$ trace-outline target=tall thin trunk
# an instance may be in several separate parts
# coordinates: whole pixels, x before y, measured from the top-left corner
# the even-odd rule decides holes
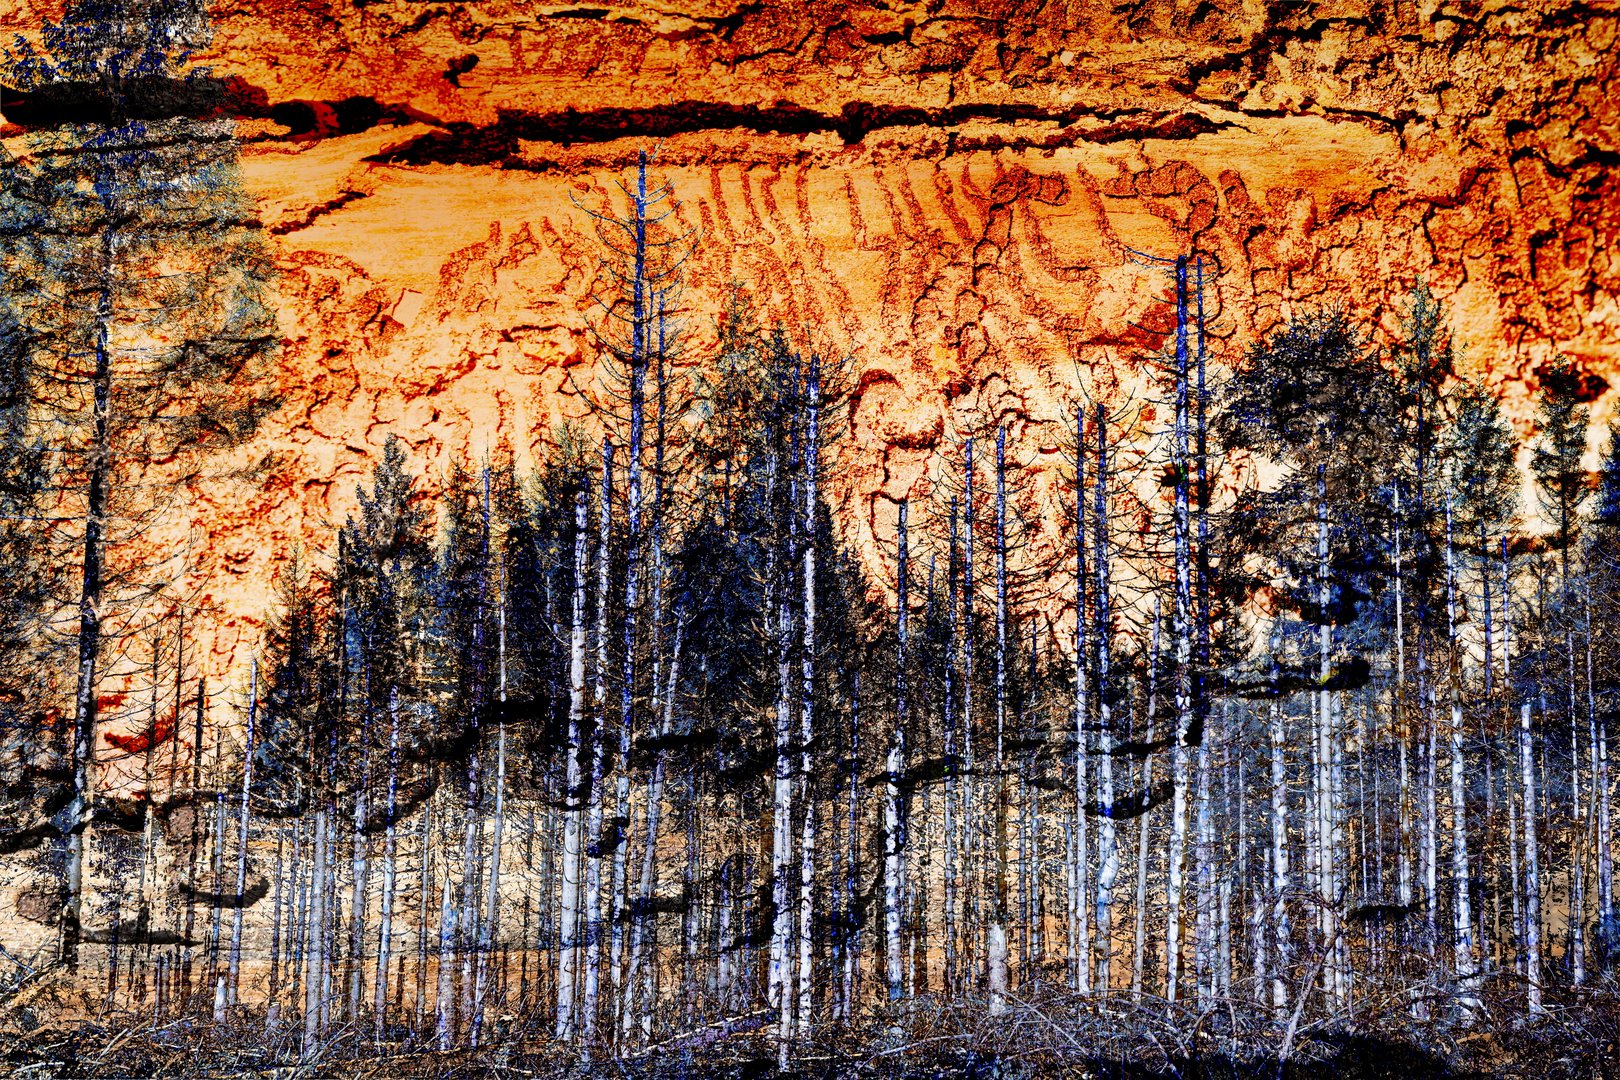
[[[396,857],[398,798],[398,776],[400,747],[398,686],[389,686],[389,755],[382,869],[383,876],[380,903],[377,956],[374,977],[373,1012],[375,1041],[380,1045],[386,1036],[389,1009],[388,982],[391,969],[393,934],[393,911],[396,893]]]
[[[860,872],[859,819],[860,815],[859,788],[860,720],[859,671],[851,675],[848,734],[849,772],[846,790],[845,871],[844,948],[841,991],[842,1019],[846,1024],[851,1020],[859,983],[861,947],[861,918],[858,907]]]
[[[1445,528],[1448,650],[1450,658],[1451,697],[1449,738],[1450,760],[1450,789],[1452,837],[1452,871],[1455,889],[1453,917],[1453,952],[1454,972],[1459,984],[1459,1005],[1465,1015],[1471,1015],[1479,1008],[1478,991],[1479,979],[1469,885],[1470,878],[1463,740],[1464,722],[1461,693],[1461,660],[1457,635],[1457,588],[1452,530],[1452,504],[1448,497],[1445,509]]]
[[[112,355],[111,343],[113,276],[116,244],[114,195],[103,195],[108,223],[101,235],[101,261],[95,311],[95,367],[90,381],[93,433],[87,457],[88,472],[78,607],[77,675],[71,757],[72,796],[67,815],[69,824],[64,875],[59,958],[70,971],[77,969],[82,917],[83,886],[92,800],[99,658],[105,569],[108,490],[113,466],[111,440]]]
[[[306,873],[305,866],[312,861],[305,857],[308,843],[305,838],[309,823],[309,814],[302,814],[292,827],[292,843],[289,863],[293,895],[287,901],[286,919],[286,964],[289,1008],[299,1010],[301,1016],[304,1005],[306,955],[309,947],[309,914],[312,896],[311,881],[312,871]],[[266,1023],[279,1020],[279,1016],[270,1016]]]
[[[1589,566],[1583,574],[1583,628],[1586,704],[1589,733],[1589,758],[1596,817],[1595,825],[1598,886],[1598,924],[1610,950],[1614,949],[1613,870],[1610,826],[1611,798],[1609,789],[1606,744],[1606,721],[1600,718],[1596,700],[1592,627],[1592,605],[1591,572]]]
[[[1532,1017],[1543,1013],[1541,975],[1541,902],[1537,829],[1537,800],[1531,729],[1531,704],[1526,702],[1521,705],[1518,736],[1521,784],[1524,812],[1524,844],[1525,858],[1523,884],[1525,907],[1524,957],[1527,988],[1527,1008]]]
[[[492,831],[486,887],[479,933],[475,999],[471,1042],[475,1046],[480,1045],[498,928],[501,871],[505,826],[506,728],[504,718],[506,702],[506,610],[505,587],[503,582],[497,608],[497,700],[502,718],[497,722]],[[489,473],[485,471],[485,562],[488,566]]]
[[[947,994],[960,994],[958,955],[960,928],[961,874],[958,806],[962,789],[960,750],[957,744],[956,696],[963,691],[957,681],[960,638],[958,595],[959,526],[957,499],[950,499],[948,531],[947,583],[947,635],[943,668],[944,686],[942,721],[946,767],[943,819],[944,868],[944,938],[943,943],[944,983]]]
[[[1329,566],[1329,523],[1324,465],[1317,468],[1317,598],[1321,621],[1318,627],[1318,676],[1320,684],[1317,707],[1318,760],[1317,765],[1318,838],[1320,925],[1322,947],[1329,955],[1324,967],[1326,992],[1336,1005],[1344,1002],[1347,986],[1338,920],[1342,897],[1339,860],[1342,829],[1342,772],[1340,764],[1342,751],[1337,696],[1330,686],[1334,637],[1331,611],[1332,591]]]
[[[1191,467],[1191,511],[1196,529],[1193,550],[1193,646],[1192,701],[1196,725],[1203,726],[1210,718],[1207,678],[1211,670],[1211,550],[1209,516],[1207,351],[1206,346],[1202,256],[1193,259],[1194,280],[1193,297],[1196,303],[1195,384],[1192,388],[1191,419],[1194,440]],[[1213,861],[1214,825],[1210,789],[1211,750],[1207,733],[1199,749],[1200,797],[1197,846],[1199,902],[1199,929],[1196,950],[1204,974],[1199,981],[1206,996],[1218,991],[1218,900]]]
[[[632,201],[633,215],[632,337],[629,367],[628,399],[630,435],[627,451],[625,597],[621,625],[620,722],[615,796],[615,843],[612,862],[610,968],[617,1002],[624,1001],[624,934],[628,884],[627,872],[631,749],[634,731],[640,609],[638,601],[642,547],[642,461],[645,426],[645,384],[650,358],[649,323],[653,298],[647,270],[648,240],[647,152],[638,153],[637,185]]]
[[[151,960],[151,927],[149,879],[156,878],[156,867],[153,758],[158,738],[158,715],[161,686],[161,635],[154,632],[152,643],[151,688],[152,696],[148,719],[148,735],[142,763],[142,826],[138,861],[136,927],[142,941],[139,950],[141,967],[136,992],[137,1001],[143,1000],[146,991],[147,969]],[[135,977],[136,956],[131,952],[131,976]],[[176,707],[178,720],[179,696],[177,692]],[[274,980],[274,961],[272,961],[272,984]],[[178,742],[178,730],[173,733]]]
[[[585,794],[585,769],[583,763],[586,717],[586,563],[588,555],[588,496],[582,488],[575,497],[572,610],[570,644],[570,704],[567,737],[565,832],[563,846],[559,955],[557,970],[555,1036],[560,1043],[572,1042],[576,1028],[575,993],[578,974],[581,895],[580,866]]]
[[[892,730],[886,763],[885,794],[884,920],[887,993],[890,1001],[898,1001],[903,995],[904,979],[901,928],[901,895],[904,885],[905,828],[901,786],[905,763],[904,731],[906,712],[908,573],[907,501],[901,501],[898,511],[896,719]]]
[[[814,986],[813,945],[816,821],[812,774],[812,745],[815,733],[816,607],[818,476],[820,428],[820,383],[819,360],[812,358],[807,382],[806,423],[804,454],[805,491],[801,532],[802,556],[802,613],[800,729],[800,799],[803,810],[800,847],[798,994],[797,1034],[801,1039],[810,1036]]]
[[[1099,946],[1098,986],[1106,994],[1111,985],[1112,925],[1112,896],[1119,869],[1115,822],[1113,761],[1115,745],[1112,716],[1110,675],[1111,595],[1107,492],[1109,465],[1105,412],[1100,404],[1096,407],[1097,466],[1094,481],[1094,559],[1096,578],[1094,605],[1096,624],[1096,667],[1100,782],[1098,802],[1102,813],[1098,836],[1097,935]]]
[[[1398,483],[1394,489],[1394,544],[1395,632],[1396,674],[1391,707],[1391,725],[1398,744],[1397,830],[1398,834],[1398,904],[1408,909],[1412,903],[1411,831],[1409,758],[1410,728],[1408,721],[1409,707],[1406,690],[1404,576],[1402,539],[1403,533],[1400,510],[1400,487]]]
[[[350,929],[348,965],[348,986],[344,1014],[350,1023],[358,1025],[364,975],[362,959],[364,951],[370,838],[364,829],[369,813],[370,760],[370,708],[368,702],[361,705],[363,717],[361,740],[363,744],[359,782],[354,794],[351,840],[351,868]]]
[[[438,1047],[442,1052],[452,1048],[454,1037],[455,1010],[453,977],[456,921],[452,898],[450,875],[446,872],[441,876],[439,932],[437,954],[436,1033]]]
[[[771,1004],[776,1013],[776,1039],[779,1068],[786,1070],[793,1030],[795,956],[792,949],[794,915],[790,877],[794,775],[792,751],[792,691],[791,660],[793,612],[788,584],[796,532],[796,501],[790,492],[784,504],[776,502],[783,486],[793,489],[784,474],[792,472],[795,464],[791,457],[784,465],[778,450],[770,459],[770,498],[785,512],[781,521],[781,532],[771,553],[767,573],[765,613],[774,625],[774,648],[777,671],[774,728],[775,763],[772,792],[771,898],[772,908],[768,990]]]
[[[277,838],[273,877],[274,887],[271,918],[271,938],[269,948],[270,969],[266,987],[266,1016],[265,1035],[267,1039],[273,1037],[279,1020],[281,1007],[280,998],[283,946],[291,942],[283,940],[283,918],[290,908],[287,900],[285,875],[287,863],[285,857],[286,825],[277,826]],[[296,859],[293,864],[296,873]]]
[[[1569,955],[1572,983],[1578,987],[1586,981],[1586,939],[1585,928],[1586,890],[1584,838],[1585,824],[1582,806],[1582,786],[1576,676],[1571,607],[1573,603],[1569,581],[1568,557],[1565,553],[1559,616],[1564,623],[1564,648],[1567,671],[1566,679],[1567,689],[1566,711],[1570,734],[1570,812],[1569,845],[1570,893],[1568,917]]]
[[[996,788],[994,879],[988,947],[989,959],[989,1009],[991,1016],[1005,1012],[1008,983],[1008,787],[1004,745],[1005,741],[1007,682],[1007,548],[1005,458],[1005,428],[998,428],[996,450],[996,494],[995,517],[996,567],[995,633],[995,737],[994,780]]]
[[[258,671],[256,657],[250,667],[250,697],[244,748],[243,776],[238,829],[238,847],[232,924],[227,975],[223,1000],[216,1000],[215,1022],[223,1020],[224,1007],[235,1004],[238,996],[248,857],[250,822],[250,798],[252,785],[258,700]]]
[[[328,854],[328,808],[324,793],[315,814],[313,844],[314,848],[309,889],[307,944],[305,954],[307,964],[304,979],[304,1030],[303,1059],[312,1062],[319,1054],[319,1045],[323,1030],[321,1022],[324,994],[326,902],[327,892],[326,878]]]
[[[977,970],[976,958],[983,957],[988,975],[988,951],[979,935],[988,931],[982,916],[983,895],[981,871],[983,842],[982,825],[978,818],[977,792],[980,785],[973,730],[976,644],[975,614],[977,599],[973,557],[976,533],[974,439],[970,436],[964,443],[963,553],[960,724],[964,776],[961,811],[963,842],[961,855],[966,868],[964,905],[968,912],[966,922],[971,932],[963,932],[964,949],[975,957],[975,962],[963,964],[970,970]]]
[[[1075,430],[1076,448],[1075,587],[1076,636],[1075,643],[1076,659],[1074,713],[1075,761],[1074,862],[1072,872],[1075,900],[1071,944],[1071,983],[1078,992],[1089,993],[1093,985],[1092,885],[1090,875],[1090,818],[1087,807],[1090,792],[1089,759],[1090,691],[1093,669],[1087,596],[1091,592],[1087,564],[1088,533],[1086,509],[1088,494],[1085,481],[1086,445],[1083,410],[1077,409]]]
[[[1271,988],[1271,1006],[1280,1013],[1287,1005],[1288,994],[1287,975],[1291,949],[1291,932],[1287,900],[1289,889],[1288,803],[1285,716],[1280,701],[1274,696],[1267,706],[1269,743],[1271,834],[1270,858],[1272,907],[1271,932],[1275,945],[1274,972]],[[1280,626],[1274,623],[1271,635],[1271,682],[1280,683],[1280,664],[1278,655],[1281,644]]]
[[[460,957],[460,1031],[472,1046],[478,1045],[482,1020],[479,973],[484,963],[482,944],[484,936],[479,892],[482,876],[483,811],[485,796],[483,732],[481,713],[488,699],[485,650],[486,610],[489,580],[491,534],[488,471],[484,472],[484,492],[480,543],[471,632],[472,682],[467,703],[468,749],[466,769],[461,882],[456,944]]]
[[[420,864],[418,886],[418,907],[416,940],[417,964],[415,978],[413,1013],[413,1035],[420,1037],[424,1023],[427,998],[427,978],[430,930],[430,908],[432,892],[432,869],[433,865],[432,834],[434,802],[431,792],[437,789],[438,771],[434,769],[428,797],[423,804],[419,845]]]
[[[655,926],[653,910],[658,884],[657,840],[659,835],[665,784],[666,754],[662,748],[669,740],[673,730],[675,702],[679,680],[684,628],[677,605],[666,687],[663,692],[663,707],[659,733],[660,744],[646,791],[645,843],[636,902],[633,907],[626,982],[628,1001],[625,1009],[629,1022],[639,1025],[644,1040],[650,1038],[655,997],[652,990],[656,969],[656,956],[648,960],[644,954],[656,951],[656,934],[650,947],[646,943],[648,925]]]
[[[594,691],[595,712],[600,718],[592,741],[587,838],[587,867],[583,905],[586,915],[581,1037],[587,1061],[595,1040],[599,1000],[601,940],[601,866],[604,810],[603,803],[608,658],[608,605],[610,578],[610,553],[614,444],[604,437],[602,452],[602,472],[598,532],[597,634]]]
[[[1137,817],[1137,853],[1132,972],[1132,996],[1140,999],[1144,989],[1150,829],[1148,813],[1143,813]],[[1154,596],[1153,613],[1147,656],[1147,691],[1144,705],[1145,741],[1150,746],[1155,740],[1158,702],[1158,668],[1161,622],[1161,598],[1156,592]],[[1140,790],[1146,793],[1153,789],[1153,755],[1147,755],[1142,762]]]
[[[212,784],[215,790],[215,807],[211,835],[211,883],[210,924],[207,957],[208,967],[213,974],[214,992],[214,1005],[217,1013],[224,996],[226,981],[222,965],[223,905],[227,819],[227,800],[223,764],[224,743],[222,738],[217,740],[212,773]]]
[[[1194,611],[1192,589],[1188,411],[1189,405],[1187,319],[1187,259],[1179,256],[1176,266],[1176,389],[1173,439],[1175,599],[1174,618],[1177,678],[1175,696],[1177,719],[1172,765],[1173,807],[1168,857],[1166,956],[1166,998],[1177,1001],[1181,977],[1181,915],[1188,802],[1188,748],[1201,741],[1203,732],[1196,730],[1193,694],[1192,646]]]

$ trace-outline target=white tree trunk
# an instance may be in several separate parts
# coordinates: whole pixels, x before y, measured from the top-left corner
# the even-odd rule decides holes
[[[657,841],[661,825],[666,766],[665,751],[659,749],[646,791],[645,844],[637,901],[633,909],[626,984],[628,998],[624,1006],[627,1028],[633,1023],[639,1025],[644,1040],[651,1037],[652,1015],[656,1002],[652,989],[657,958],[647,961],[647,926],[654,918],[652,911],[658,883]],[[666,743],[672,733],[676,693],[679,681],[684,628],[677,611],[667,682],[663,695],[663,707],[659,736]]]
[[[1096,673],[1098,689],[1098,747],[1100,774],[1099,802],[1102,813],[1099,823],[1097,901],[1097,935],[1099,950],[1097,985],[1106,996],[1111,984],[1113,893],[1119,870],[1114,813],[1115,798],[1113,764],[1115,743],[1110,695],[1111,586],[1108,525],[1107,484],[1109,468],[1105,413],[1101,405],[1096,406],[1097,466],[1094,482],[1094,559],[1096,578],[1094,605],[1096,621]]]
[[[1268,705],[1268,730],[1270,746],[1271,810],[1271,842],[1270,857],[1272,908],[1271,931],[1275,946],[1274,973],[1271,989],[1272,1007],[1280,1012],[1288,1003],[1287,974],[1291,948],[1291,933],[1287,900],[1290,886],[1285,716],[1279,702],[1274,699]],[[1273,652],[1278,646],[1278,635],[1273,633]],[[1277,668],[1273,665],[1274,679]]]
[[[446,872],[441,878],[439,935],[437,953],[436,1034],[439,1050],[446,1051],[453,1046],[455,1005],[453,975],[454,963],[455,914],[452,899],[450,875]]]
[[[257,694],[257,658],[251,663],[249,707],[245,739],[242,788],[238,832],[238,845],[233,916],[229,953],[225,1000],[216,1004],[216,1023],[224,1019],[224,1005],[235,1005],[238,995],[248,859],[248,847],[250,827],[250,799],[252,786],[258,701]]]
[[[327,808],[323,800],[315,815],[311,877],[309,886],[308,925],[305,954],[307,964],[304,980],[304,1039],[302,1055],[305,1062],[312,1061],[318,1056],[320,1039],[323,1031],[321,1020],[324,1009],[323,996],[325,960],[324,956],[327,888],[325,880],[327,856]]]
[[[575,995],[578,980],[581,895],[581,837],[584,813],[584,737],[586,681],[586,565],[588,541],[588,497],[583,490],[576,493],[572,608],[570,646],[570,704],[567,739],[566,786],[566,806],[563,845],[559,956],[556,980],[557,1003],[554,1033],[558,1042],[572,1043],[576,1030]]]
[[[1189,404],[1187,318],[1187,259],[1181,256],[1176,263],[1176,381],[1172,454],[1174,485],[1174,626],[1176,638],[1176,733],[1172,764],[1173,806],[1167,865],[1166,998],[1173,1003],[1178,999],[1181,979],[1182,900],[1188,805],[1188,745],[1195,739],[1192,660],[1193,618],[1190,502],[1189,497]]]
[[[1005,428],[997,428],[995,533],[996,537],[996,591],[995,630],[996,640],[995,707],[996,712],[994,765],[996,792],[994,880],[989,946],[989,1014],[998,1015],[1005,1011],[1008,981],[1008,835],[1009,793],[1004,744],[1006,720],[1007,624],[1005,438]]]
[[[599,1007],[602,927],[601,850],[604,811],[603,804],[606,745],[604,730],[606,725],[608,653],[608,598],[610,594],[612,487],[614,445],[604,437],[602,452],[602,473],[598,520],[596,659],[594,675],[594,703],[598,719],[592,742],[587,829],[587,871],[583,898],[585,950],[580,1028],[584,1060],[588,1060],[595,1040]]]
[[[891,736],[886,763],[885,798],[884,917],[887,993],[890,1001],[897,1001],[903,996],[904,980],[901,927],[901,898],[905,876],[904,829],[901,782],[905,766],[904,740],[907,614],[907,577],[908,573],[907,502],[899,504],[898,533],[899,552],[897,570],[898,593],[897,608],[898,645],[897,674],[899,697],[896,721]]]
[[[789,579],[785,558],[790,558],[795,530],[789,525],[786,551],[773,553],[768,574],[766,612],[775,622],[775,645],[777,672],[777,693],[775,715],[775,763],[772,804],[773,812],[771,871],[773,913],[769,957],[769,1001],[776,1013],[778,1065],[784,1071],[787,1067],[793,1028],[794,987],[792,940],[795,913],[791,902],[790,866],[792,855],[792,799],[795,776],[791,750],[792,730],[792,705],[790,659],[793,614],[785,584]],[[796,517],[789,499],[789,518]]]
[[[1075,761],[1074,888],[1076,892],[1071,976],[1074,988],[1083,994],[1091,991],[1093,984],[1092,886],[1090,875],[1090,818],[1088,813],[1090,745],[1089,731],[1092,658],[1087,598],[1090,588],[1087,560],[1088,541],[1085,472],[1086,448],[1083,411],[1076,411],[1076,473],[1075,562],[1076,660],[1074,710]]]
[[[1451,826],[1452,830],[1452,873],[1455,885],[1453,919],[1453,966],[1458,985],[1459,1007],[1466,1018],[1479,1010],[1479,973],[1474,941],[1469,882],[1470,875],[1463,740],[1464,722],[1461,694],[1461,660],[1457,635],[1457,589],[1454,546],[1452,540],[1452,505],[1448,498],[1445,510],[1445,534],[1447,590],[1448,650],[1450,661],[1451,700],[1449,729]]]
[[[1541,958],[1541,920],[1539,858],[1537,842],[1537,806],[1535,773],[1531,731],[1531,705],[1527,701],[1521,705],[1518,737],[1522,796],[1524,811],[1524,845],[1525,857],[1523,882],[1525,917],[1524,956],[1528,1011],[1533,1017],[1542,1014]]]
[[[820,389],[818,361],[812,360],[807,385],[805,461],[805,492],[800,533],[802,548],[802,611],[800,731],[801,751],[799,772],[800,798],[803,809],[800,849],[797,1033],[801,1039],[811,1035],[814,980],[813,963],[813,942],[816,824],[812,780],[811,746],[814,737],[816,638],[816,519],[818,504],[818,474]]]

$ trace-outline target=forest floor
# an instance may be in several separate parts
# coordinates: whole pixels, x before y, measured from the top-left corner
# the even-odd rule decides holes
[[[800,1045],[787,1073],[780,1075],[763,1015],[709,1026],[636,1053],[586,1064],[547,1037],[548,1018],[498,1018],[481,1048],[440,1051],[337,1034],[319,1060],[299,1063],[293,1030],[267,1036],[264,1012],[244,1007],[223,1024],[192,1016],[154,1023],[149,1016],[103,1016],[75,1024],[54,1023],[40,1008],[0,1009],[0,1073],[22,1078],[206,1077],[321,1078],[542,1078],[556,1080],[601,1076],[648,1080],[866,1077],[888,1080],[959,1077],[1007,1080],[1060,1077],[1130,1080],[1451,1080],[1494,1077],[1557,1080],[1614,1080],[1620,1076],[1620,992],[1604,988],[1550,1003],[1548,1014],[1533,1024],[1503,1020],[1487,999],[1481,1018],[1466,1025],[1453,1016],[1417,1021],[1407,1012],[1297,1023],[1263,1023],[1234,1004],[1200,1014],[1167,1009],[1163,1001],[1080,1009],[1066,993],[1016,1001],[1006,1015],[993,1019],[968,1006],[914,1000],[898,1023],[878,1017]]]

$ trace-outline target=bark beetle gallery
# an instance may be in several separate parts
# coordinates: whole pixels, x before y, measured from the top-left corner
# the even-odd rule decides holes
[[[8,587],[0,607],[0,1042],[15,1063],[75,1075],[107,1072],[568,1070],[1018,1075],[1108,1068],[1165,1076],[1208,1065],[1260,1076],[1403,1054],[1408,1072],[1591,1070],[1620,1024],[1608,722],[1620,698],[1620,424],[1602,429],[1604,381],[1570,358],[1542,366],[1520,425],[1496,384],[1471,376],[1444,304],[1423,278],[1387,282],[1400,314],[1381,325],[1319,295],[1241,340],[1223,321],[1230,276],[1194,230],[1158,252],[1119,247],[1150,293],[1142,321],[1118,335],[1138,378],[1079,363],[1056,408],[981,396],[885,483],[859,550],[840,499],[856,406],[877,385],[835,327],[782,319],[766,282],[731,282],[717,304],[689,286],[697,253],[720,241],[693,224],[651,138],[620,160],[609,196],[576,195],[572,217],[597,263],[566,389],[589,408],[535,434],[535,455],[490,436],[436,474],[422,463],[429,434],[393,427],[340,516],[276,555],[276,588],[241,662],[220,678],[208,644],[228,619],[197,566],[212,537],[182,528],[203,492],[262,490],[272,464],[242,456],[279,410],[275,243],[243,186],[240,122],[269,117],[304,137],[326,122],[315,108],[245,110],[239,87],[194,62],[214,33],[200,4],[75,0],[0,53],[10,125],[0,131],[0,557]],[[825,115],[786,104],[715,108],[726,124],[857,144],[879,127],[970,125],[980,107]],[[559,134],[543,124],[496,144],[454,124],[375,158],[400,168],[488,166]],[[666,107],[580,120],[580,139],[673,135],[720,121]],[[327,125],[349,135],[411,117],[353,101]],[[483,68],[469,52],[445,76],[457,90]],[[1057,122],[1040,109],[998,121]]]

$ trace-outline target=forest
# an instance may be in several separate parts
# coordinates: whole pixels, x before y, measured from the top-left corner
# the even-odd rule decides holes
[[[281,558],[263,638],[236,684],[198,676],[196,608],[178,582],[186,549],[147,542],[206,482],[255,483],[220,464],[275,407],[274,259],[240,181],[232,124],[191,53],[208,34],[203,14],[125,0],[73,0],[60,22],[3,48],[0,82],[66,117],[0,158],[0,558],[8,586],[0,608],[0,883],[15,914],[0,930],[0,1051],[31,1075],[212,1075],[297,1066],[300,1075],[544,1073],[890,1075],[1328,1075],[1440,1075],[1517,1060],[1534,1075],[1596,1076],[1620,1014],[1607,720],[1620,704],[1620,430],[1592,431],[1603,382],[1563,359],[1532,373],[1533,423],[1510,424],[1498,385],[1472,380],[1442,305],[1423,282],[1401,282],[1400,333],[1387,336],[1324,299],[1244,343],[1216,330],[1220,268],[1198,249],[1146,256],[1165,330],[1129,389],[1115,372],[1082,369],[1061,415],[1026,416],[1009,400],[957,418],[907,498],[880,503],[881,551],[853,551],[832,498],[858,384],[855,358],[766,311],[743,282],[717,311],[694,305],[684,275],[701,236],[674,226],[675,192],[643,150],[606,204],[579,207],[601,257],[590,324],[596,363],[574,383],[591,419],[546,433],[544,459],[523,469],[505,444],[443,476],[425,476],[391,436],[344,523]],[[1398,1073],[1357,1072],[1359,1055],[1404,1054]]]

